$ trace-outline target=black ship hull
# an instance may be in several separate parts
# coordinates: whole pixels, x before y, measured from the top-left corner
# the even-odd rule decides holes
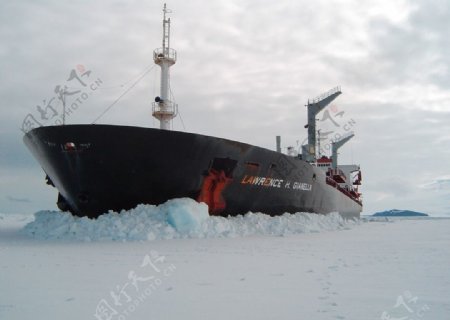
[[[321,213],[338,212],[347,217],[358,217],[362,209],[362,203],[328,180],[324,171],[300,159],[251,145],[219,138],[182,132],[135,127],[107,125],[67,125],[36,128],[25,134],[24,141],[47,175],[49,183],[59,190],[59,207],[80,216],[96,217],[110,210],[118,211],[132,208],[139,204],[160,204],[172,198],[188,197],[208,204],[210,214],[223,216],[244,214],[250,211],[278,215],[288,212],[310,212]]]

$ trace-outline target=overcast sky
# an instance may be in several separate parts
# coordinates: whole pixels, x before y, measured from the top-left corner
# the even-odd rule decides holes
[[[340,150],[340,163],[359,163],[363,171],[364,214],[392,208],[417,210],[436,215],[450,215],[450,21],[450,1],[291,1],[231,0],[187,1],[175,0],[167,3],[172,12],[172,47],[178,51],[178,61],[171,69],[171,87],[181,113],[174,121],[174,129],[228,138],[274,149],[276,135],[281,135],[283,147],[303,142],[306,137],[306,101],[337,85],[341,85],[343,94],[327,109],[330,118],[319,115],[322,131],[344,134],[351,128],[357,136]],[[0,212],[30,212],[55,208],[56,190],[44,184],[44,174],[22,142],[21,125],[26,115],[41,116],[36,107],[55,97],[55,85],[66,85],[76,91],[78,83],[68,80],[71,70],[90,70],[89,79],[100,79],[103,83],[66,119],[68,123],[91,123],[147,70],[153,66],[152,51],[161,46],[162,2],[152,1],[2,1],[0,5],[0,91],[2,116],[0,120]],[[96,123],[102,123],[157,127],[157,122],[151,116],[151,102],[158,93],[158,67],[155,67]]]

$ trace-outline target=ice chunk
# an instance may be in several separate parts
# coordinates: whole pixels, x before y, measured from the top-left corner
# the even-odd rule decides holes
[[[305,213],[285,214],[281,216],[272,217],[261,213],[248,213],[244,216],[228,217],[208,216],[208,206],[188,198],[170,200],[158,206],[150,205],[140,205],[133,209],[120,212],[110,212],[94,219],[74,217],[68,212],[44,211],[35,213],[35,220],[24,227],[23,232],[37,239],[49,239],[87,241],[100,241],[104,240],[123,241],[148,241],[162,239],[187,238],[219,238],[226,237],[230,238],[254,235],[261,235],[284,236],[293,234],[317,232],[328,230],[347,229],[358,222],[345,220],[337,213],[325,215]]]
[[[199,203],[189,198],[183,198],[179,199],[174,199],[165,203],[166,204],[161,205],[160,211],[167,212],[167,222],[179,232],[188,234],[193,233],[200,230],[202,223],[208,219],[209,215],[208,210],[208,206],[204,203]]]

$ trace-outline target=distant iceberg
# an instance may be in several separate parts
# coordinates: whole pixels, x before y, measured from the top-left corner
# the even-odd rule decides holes
[[[395,216],[401,217],[420,216],[428,216],[428,214],[408,210],[404,210],[392,209],[393,210],[381,211],[383,212],[378,212],[372,215],[372,216],[381,217],[397,217]]]

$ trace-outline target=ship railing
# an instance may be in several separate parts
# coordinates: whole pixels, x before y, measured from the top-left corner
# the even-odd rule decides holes
[[[153,57],[155,62],[157,63],[162,61],[167,60],[173,63],[175,63],[177,59],[177,51],[171,48],[158,48],[153,51]]]
[[[167,101],[163,102],[153,102],[152,105],[152,114],[155,115],[171,115],[176,116],[178,113],[178,105],[170,101]]]
[[[341,187],[337,182],[332,179],[328,177],[326,179],[326,183],[331,186],[335,188],[359,204],[362,205],[362,196],[356,197],[351,193],[347,190]]]
[[[324,93],[311,100],[308,99],[308,104],[313,104],[317,103],[322,100],[336,93],[341,92],[341,86],[337,86]]]

